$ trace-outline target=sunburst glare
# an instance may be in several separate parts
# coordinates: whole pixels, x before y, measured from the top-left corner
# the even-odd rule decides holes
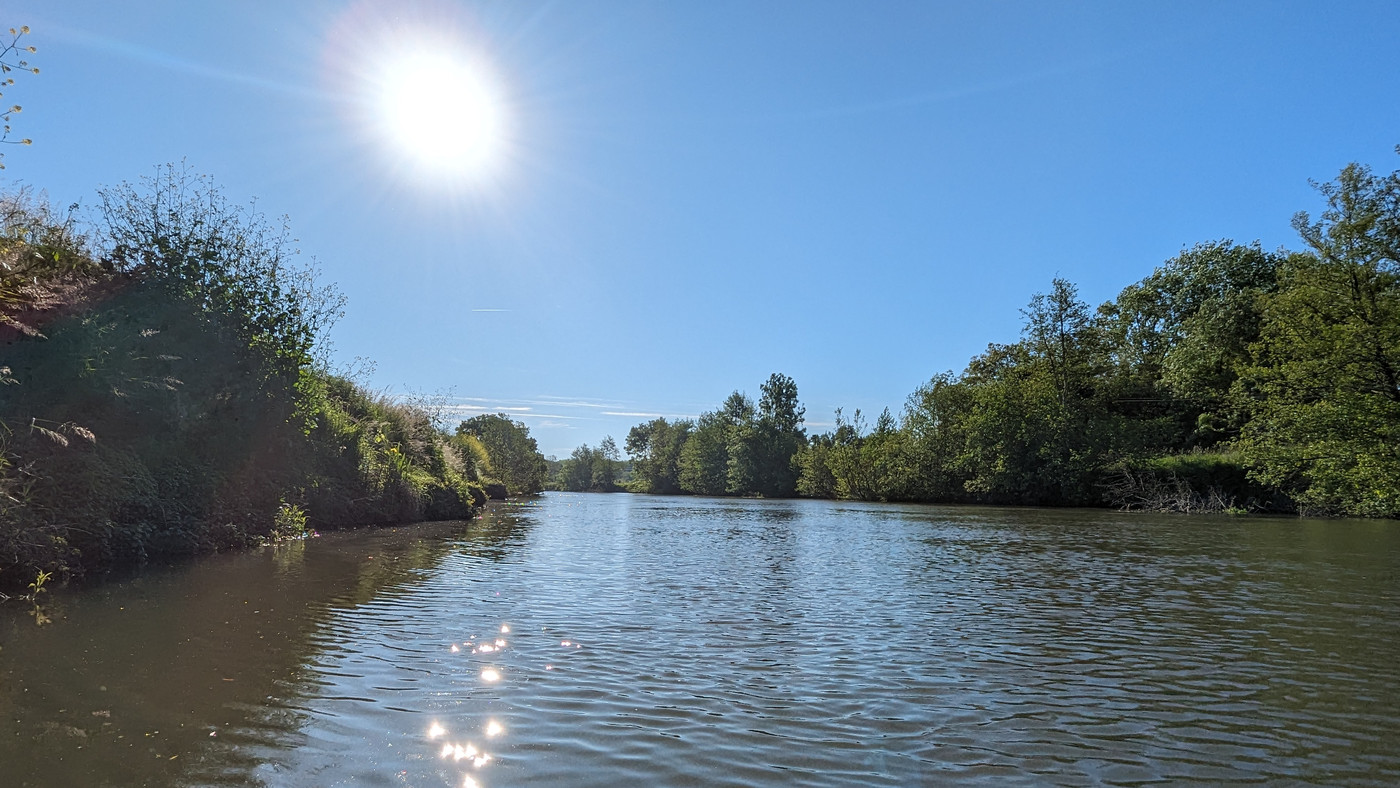
[[[463,56],[444,52],[408,55],[386,67],[378,86],[384,133],[389,144],[415,160],[426,169],[446,168],[469,174],[479,173],[494,163],[501,151],[502,119],[501,102],[489,83],[484,68],[469,63]]]
[[[327,61],[339,92],[347,98],[361,142],[373,158],[384,162],[406,181],[478,192],[498,185],[510,158],[512,118],[504,83],[490,56],[488,39],[452,9],[425,7],[403,16],[391,3],[363,0],[344,12],[328,36]],[[375,57],[364,57],[367,51],[379,52]]]

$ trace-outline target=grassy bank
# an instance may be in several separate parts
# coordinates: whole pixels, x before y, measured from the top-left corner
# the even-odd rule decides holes
[[[340,296],[294,259],[284,227],[226,203],[208,181],[171,166],[149,181],[105,190],[96,227],[80,234],[73,220],[20,193],[0,200],[0,491],[0,588],[21,588],[41,571],[63,575],[156,558],[236,548],[338,526],[466,517],[486,499],[490,457],[441,430],[428,411],[371,392],[327,370],[317,353],[318,342],[342,308]]]

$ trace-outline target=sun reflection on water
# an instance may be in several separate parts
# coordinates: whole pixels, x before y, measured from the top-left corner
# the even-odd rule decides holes
[[[440,759],[454,763],[465,762],[477,770],[493,761],[493,755],[481,749],[473,742],[464,740],[453,741],[447,728],[440,721],[432,721],[426,731],[426,738],[430,741],[444,739],[438,754]],[[478,636],[472,635],[470,640],[450,645],[451,653],[458,653],[469,648],[472,654],[490,654],[503,651],[508,644],[502,636],[491,641],[473,645]],[[487,739],[501,737],[506,731],[501,722],[495,719],[487,719],[481,731]],[[482,667],[478,676],[483,682],[492,683],[499,681],[503,678],[501,670],[495,667]],[[481,788],[474,776],[464,774],[462,785],[468,788]],[[498,630],[502,634],[510,633],[510,626],[502,624]],[[564,641],[563,645],[578,647],[570,641]],[[546,665],[545,670],[552,670],[553,665]]]
[[[439,752],[439,757],[444,760],[450,759],[453,763],[466,761],[474,768],[479,769],[493,760],[493,756],[489,753],[481,750],[471,741],[459,743],[445,742]],[[431,740],[446,734],[447,730],[435,721],[428,729],[427,737]],[[498,724],[493,721],[488,726],[488,735],[494,735],[502,730]],[[463,785],[474,786],[479,784],[469,775],[464,775]],[[493,725],[496,733],[491,732]]]

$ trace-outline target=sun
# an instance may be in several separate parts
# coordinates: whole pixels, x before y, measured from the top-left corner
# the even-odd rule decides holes
[[[378,114],[382,132],[390,146],[425,170],[445,170],[460,174],[480,173],[492,167],[503,153],[504,121],[501,99],[485,68],[460,54],[447,52],[428,52],[403,56],[400,60],[387,64],[379,76]]]
[[[349,134],[343,137],[350,155],[371,165],[383,184],[394,184],[431,193],[496,199],[517,171],[520,144],[516,139],[518,106],[513,84],[498,67],[498,38],[460,3],[443,0],[346,0],[347,6],[334,14],[326,30],[321,63],[329,97],[334,98]]]

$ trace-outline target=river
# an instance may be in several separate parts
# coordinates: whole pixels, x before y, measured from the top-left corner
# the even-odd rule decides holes
[[[339,533],[238,555],[222,555],[44,595],[39,611],[15,600],[0,607],[0,786],[853,786],[1228,783],[1400,785],[1400,524],[1389,522],[1151,516],[1093,511],[556,494],[493,507],[480,520]]]

